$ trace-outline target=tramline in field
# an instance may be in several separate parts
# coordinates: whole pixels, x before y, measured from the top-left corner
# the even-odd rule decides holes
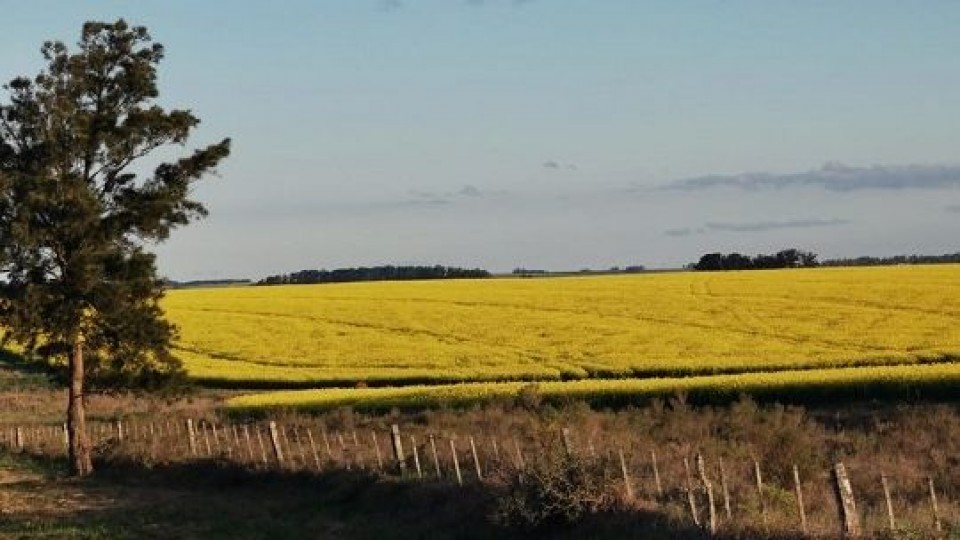
[[[678,273],[574,278],[360,283],[329,285],[180,290],[171,292],[164,302],[169,317],[182,328],[178,351],[192,376],[206,384],[242,387],[290,387],[431,384],[455,382],[534,381],[683,376],[825,368],[949,363],[960,357],[960,266],[926,266],[706,273]]]

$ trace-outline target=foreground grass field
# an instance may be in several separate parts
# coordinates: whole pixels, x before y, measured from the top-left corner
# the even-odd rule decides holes
[[[675,397],[646,407],[598,411],[579,403],[564,407],[538,407],[535,393],[524,390],[524,401],[465,408],[371,415],[345,408],[302,415],[285,411],[267,411],[267,418],[278,423],[286,461],[281,465],[268,456],[257,434],[266,434],[268,423],[224,413],[220,405],[229,392],[205,390],[175,401],[168,396],[110,394],[89,396],[88,427],[95,439],[96,476],[82,481],[63,477],[65,452],[60,435],[64,395],[40,374],[0,360],[0,538],[378,538],[700,538],[705,536],[690,518],[686,466],[703,454],[709,472],[729,496],[732,514],[722,513],[717,538],[801,538],[790,470],[798,466],[810,529],[806,538],[836,538],[839,523],[828,471],[839,455],[848,467],[868,538],[954,538],[959,531],[960,465],[955,458],[960,434],[960,414],[955,404],[905,404],[890,400],[807,408],[767,405],[742,398],[724,407],[696,407]],[[409,473],[405,480],[397,474],[387,445],[394,423],[403,435]],[[898,530],[888,531],[880,473],[891,483]],[[938,493],[943,534],[936,534],[927,491],[932,478]],[[766,514],[762,514],[754,478],[755,463],[762,464]],[[461,458],[464,486],[454,479],[453,446]],[[185,421],[198,430],[196,452],[187,443]],[[622,467],[627,466],[635,495],[626,494]],[[577,453],[571,458],[560,441],[569,436]],[[23,428],[24,449],[16,447],[13,429]],[[546,402],[555,383],[543,383],[539,391]],[[405,390],[379,388],[358,390],[360,394]],[[381,441],[383,466],[379,461],[372,439]],[[437,441],[441,457],[431,457],[432,439]],[[842,380],[832,381],[837,388],[852,388]],[[571,381],[571,385],[615,381]],[[424,476],[411,472],[422,462]]]

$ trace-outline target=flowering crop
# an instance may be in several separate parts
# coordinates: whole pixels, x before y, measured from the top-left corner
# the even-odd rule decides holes
[[[914,366],[877,366],[667,378],[560,381],[536,383],[536,393],[548,401],[585,400],[600,405],[635,403],[647,399],[668,397],[681,393],[699,401],[729,401],[743,394],[806,399],[828,399],[851,396],[872,398],[930,396],[955,396],[960,380],[960,362]],[[529,383],[475,383],[356,389],[339,388],[279,391],[241,396],[228,400],[228,408],[243,411],[271,408],[285,408],[321,410],[347,406],[363,410],[418,409],[455,405],[463,406],[491,400],[516,399]]]
[[[888,366],[950,362],[960,358],[960,265],[946,265],[708,273],[688,272],[573,278],[357,283],[332,285],[172,290],[164,301],[167,315],[182,328],[177,350],[192,377],[209,384],[243,387],[299,387],[468,382],[666,377],[858,366]]]

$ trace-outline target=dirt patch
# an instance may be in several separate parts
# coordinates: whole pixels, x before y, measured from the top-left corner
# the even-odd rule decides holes
[[[27,515],[40,518],[52,518],[140,503],[147,504],[139,494],[125,493],[121,490],[108,490],[69,480],[47,478],[36,472],[9,467],[0,467],[0,515],[6,516],[17,515]],[[150,497],[155,500],[155,496]]]
[[[0,467],[0,487],[10,484],[18,484],[24,482],[38,481],[42,479],[39,475],[28,473],[14,469],[5,467]]]

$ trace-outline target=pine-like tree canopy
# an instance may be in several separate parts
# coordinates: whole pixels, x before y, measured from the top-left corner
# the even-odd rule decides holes
[[[88,356],[84,373],[105,384],[148,384],[177,375],[182,368],[169,351],[175,328],[164,320],[158,302],[163,293],[149,245],[166,239],[172,230],[207,214],[203,204],[190,198],[193,184],[212,171],[230,152],[229,138],[144,172],[144,158],[165,146],[183,146],[200,120],[187,110],[163,109],[157,102],[156,69],[164,54],[163,46],[153,42],[146,29],[120,20],[114,23],[86,22],[75,51],[60,42],[46,42],[41,49],[47,66],[34,78],[18,77],[4,87],[10,102],[0,101],[0,317],[7,341],[15,341],[53,361],[67,359],[79,342]]]

